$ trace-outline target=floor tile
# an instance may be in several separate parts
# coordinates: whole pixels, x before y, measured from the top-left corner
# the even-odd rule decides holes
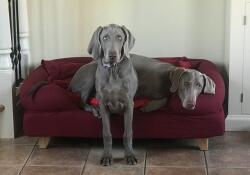
[[[0,145],[7,144],[12,144],[13,139],[9,139],[1,138],[0,141]]]
[[[90,148],[88,147],[73,147],[60,146],[56,147],[50,147],[47,149],[41,149],[37,147],[35,149],[30,158],[28,162],[28,165],[50,165],[54,166],[58,165],[77,166],[81,166],[85,161]]]
[[[216,137],[209,139],[209,150],[231,150],[229,149],[238,150],[243,150],[250,151],[250,132],[224,132],[226,133],[222,136]]]
[[[21,174],[22,175],[80,175],[81,173],[82,168],[80,167],[65,167],[47,166],[26,166],[23,170]]]
[[[149,175],[206,175],[206,171],[205,168],[184,168],[186,167],[181,168],[177,168],[163,167],[149,167],[147,168],[146,169],[146,173],[144,174]]]
[[[208,169],[209,175],[249,175],[250,173],[250,169],[240,168],[225,168],[227,169],[219,168],[216,169],[214,168],[210,169]]]
[[[0,175],[18,175],[19,171],[21,170],[21,166],[1,166],[0,164]]]
[[[143,175],[144,173],[144,168],[142,167],[124,167],[114,168],[113,166],[109,167],[97,166],[87,166],[84,171],[83,174],[84,175]]]
[[[185,148],[198,149],[195,139],[136,139],[138,140],[134,140],[134,145],[137,146],[143,146],[144,148],[149,147],[164,147],[181,148]]]
[[[235,149],[227,149],[223,150],[212,150],[206,151],[206,155],[208,167],[214,167],[225,168],[229,167],[234,168],[245,168],[250,167],[250,151],[247,151]]]
[[[114,148],[113,146],[112,153],[113,159],[113,163],[112,167],[129,166],[127,167],[142,166],[140,167],[144,166],[145,162],[145,159],[146,153],[145,149],[137,148],[139,149],[134,149],[136,156],[138,160],[138,163],[135,165],[127,165],[125,160],[124,157],[124,148],[120,146],[115,146]],[[87,165],[98,166],[100,166],[100,161],[103,151],[103,147],[93,147],[90,152],[88,158]]]
[[[14,139],[0,139],[0,145],[7,144],[13,144],[28,145],[35,145],[36,141],[37,143],[37,138],[35,137],[22,136]]]
[[[12,143],[14,144],[29,145],[35,145],[37,143],[38,139],[37,137],[21,136],[23,137],[20,137],[13,139]]]
[[[9,145],[0,145],[0,165],[20,165],[24,164],[27,159],[32,151],[33,147],[34,146],[20,145],[15,145],[11,144]]]
[[[189,149],[175,148],[154,147],[148,149],[147,160],[147,166],[169,166],[188,167],[198,167],[196,166],[204,167],[205,165],[205,161],[204,152],[202,151]]]

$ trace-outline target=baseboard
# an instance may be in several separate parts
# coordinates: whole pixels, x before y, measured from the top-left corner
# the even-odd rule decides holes
[[[250,115],[228,115],[225,122],[225,127],[226,131],[250,131]]]

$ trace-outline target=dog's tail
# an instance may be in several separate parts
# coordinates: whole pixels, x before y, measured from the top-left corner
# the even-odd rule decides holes
[[[41,87],[46,85],[50,83],[49,82],[44,80],[45,81],[40,81],[35,84],[29,91],[27,95],[30,96],[32,96],[32,98]]]

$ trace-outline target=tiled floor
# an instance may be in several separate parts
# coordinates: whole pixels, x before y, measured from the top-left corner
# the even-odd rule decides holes
[[[0,175],[82,175],[159,175],[250,175],[250,132],[228,132],[223,136],[214,138],[209,140],[209,151],[204,152],[195,147],[193,141],[187,140],[134,140],[134,147],[138,160],[138,164],[133,166],[126,165],[123,156],[123,150],[121,140],[115,140],[113,150],[114,164],[110,167],[103,167],[98,163],[102,153],[102,140],[96,140],[77,139],[67,138],[55,138],[50,145],[49,149],[39,149],[37,146],[37,138],[22,137],[14,140],[8,140],[0,139]]]

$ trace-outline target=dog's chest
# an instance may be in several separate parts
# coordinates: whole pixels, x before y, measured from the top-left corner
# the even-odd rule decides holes
[[[123,111],[127,103],[126,103],[128,100],[127,95],[128,97],[128,87],[125,85],[127,84],[125,80],[118,77],[114,78],[116,79],[113,78],[109,79],[109,78],[104,81],[100,84],[100,92],[103,103],[107,106],[111,113],[118,113]]]

